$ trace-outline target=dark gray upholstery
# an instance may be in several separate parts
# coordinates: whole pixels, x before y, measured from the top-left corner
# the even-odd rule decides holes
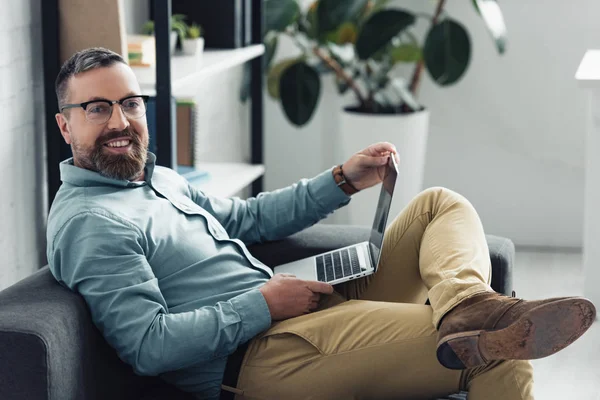
[[[82,298],[57,284],[46,267],[0,293],[0,400],[47,399],[57,400],[70,399],[86,400],[91,399],[188,399],[189,397],[167,385],[157,378],[135,376],[129,366],[120,361],[92,324],[88,310]],[[362,227],[341,227],[317,225],[282,241],[254,246],[250,249],[256,257],[271,266],[365,240],[370,230]],[[512,288],[512,267],[514,248],[511,240],[489,236],[488,240],[494,275],[492,285],[498,291],[509,293]]]

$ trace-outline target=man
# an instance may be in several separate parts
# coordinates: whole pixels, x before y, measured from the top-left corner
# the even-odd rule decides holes
[[[55,83],[61,111],[55,116],[65,141],[72,146],[73,158],[60,163],[62,184],[52,205],[48,226],[48,260],[55,279],[84,296],[96,325],[121,358],[142,375],[155,375],[200,398],[218,398],[225,378],[224,393],[235,393],[237,398],[267,399],[424,398],[469,390],[471,399],[532,399],[532,368],[527,360],[548,356],[566,347],[584,333],[595,319],[595,307],[582,297],[527,301],[497,295],[490,287],[490,261],[481,221],[466,198],[443,188],[428,189],[416,197],[394,221],[386,232],[378,274],[337,286],[297,279],[289,275],[276,275],[249,254],[246,244],[279,239],[308,227],[350,201],[349,193],[379,184],[388,156],[396,157],[394,145],[379,142],[352,156],[344,165],[287,188],[246,200],[214,198],[195,189],[174,171],[155,165],[155,156],[149,152],[144,98],[134,75],[119,55],[99,47],[74,54],[63,66]],[[334,173],[345,176],[348,185],[337,186]]]

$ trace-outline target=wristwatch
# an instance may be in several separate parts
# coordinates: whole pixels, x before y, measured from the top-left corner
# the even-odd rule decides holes
[[[347,181],[343,173],[343,163],[333,168],[332,173],[337,186],[341,188],[347,195],[352,195],[360,191],[351,184]]]

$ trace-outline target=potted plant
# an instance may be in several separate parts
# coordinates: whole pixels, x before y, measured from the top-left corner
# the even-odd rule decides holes
[[[185,15],[179,14],[174,14],[171,18],[171,29],[172,29],[170,37],[170,51],[172,55],[174,53],[176,48],[178,39],[182,44],[186,34],[187,30],[187,26],[184,21],[185,21]],[[144,34],[149,35],[154,35],[154,21],[150,20],[143,25],[142,30]]]
[[[204,40],[202,37],[202,28],[199,24],[193,23],[187,27],[185,37],[182,43],[182,49],[184,54],[189,55],[194,55],[202,53],[204,46]]]
[[[432,14],[415,13],[403,8],[388,8],[389,0],[317,0],[303,11],[296,0],[265,0],[266,28],[264,40],[266,51],[267,90],[271,97],[279,101],[288,120],[296,126],[303,126],[312,118],[321,94],[321,75],[331,74],[340,94],[353,93],[353,103],[341,110],[339,131],[336,139],[335,160],[345,159],[357,150],[377,141],[388,141],[396,144],[401,160],[402,176],[396,189],[395,201],[402,206],[421,190],[422,186],[428,130],[429,110],[416,100],[424,69],[440,87],[455,84],[467,71],[471,54],[471,42],[466,27],[445,12],[446,0],[436,0]],[[506,30],[501,12],[495,0],[472,0],[473,5],[485,23],[500,54],[504,53],[506,44]],[[301,52],[299,56],[282,60],[272,66],[273,56],[281,36],[289,38]],[[371,215],[360,215],[365,208],[356,204],[353,208],[357,215],[349,215],[347,223],[370,223]],[[425,19],[429,27],[421,41],[413,31],[417,19]],[[376,201],[376,190],[368,194],[358,194],[355,201],[368,207]],[[399,76],[397,65],[414,63],[414,68],[409,77]]]

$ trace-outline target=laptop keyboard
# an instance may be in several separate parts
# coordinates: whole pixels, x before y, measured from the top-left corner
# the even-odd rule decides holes
[[[360,273],[361,271],[356,248],[354,246],[349,248],[337,251],[316,257],[316,261],[317,277],[318,281],[327,282]]]

